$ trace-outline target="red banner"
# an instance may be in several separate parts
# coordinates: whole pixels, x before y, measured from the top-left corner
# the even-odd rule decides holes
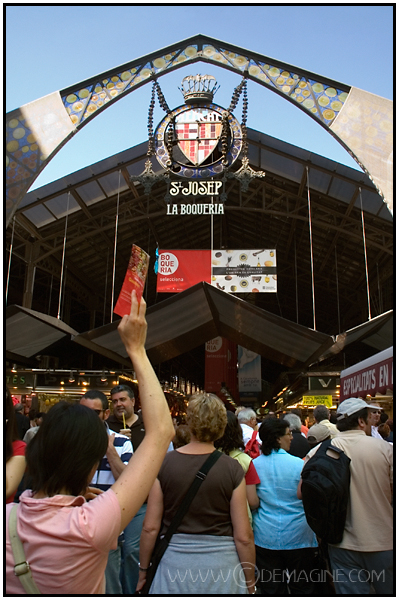
[[[387,389],[393,390],[393,349],[392,347],[375,355],[341,372],[340,389],[340,400],[342,401],[350,397],[366,397],[367,395],[374,396],[378,393],[385,394]]]
[[[180,292],[185,290],[202,281],[211,283],[211,250],[159,250],[158,265],[157,292]]]
[[[205,346],[205,392],[219,394],[222,386],[222,382],[226,382],[228,373],[228,344],[227,340],[219,336],[208,341]]]
[[[222,397],[223,396],[222,388],[229,392],[232,398],[237,401],[238,400],[237,383],[237,345],[234,343],[219,336],[208,341],[205,346],[205,391],[209,393],[214,393]]]

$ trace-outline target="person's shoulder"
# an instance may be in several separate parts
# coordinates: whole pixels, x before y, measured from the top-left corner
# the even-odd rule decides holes
[[[144,423],[141,411],[137,411],[139,412],[135,413],[137,417],[137,419],[129,426],[132,431],[135,430],[137,434],[137,432],[138,430],[145,431],[144,428]]]
[[[230,456],[223,453],[222,454],[219,459],[220,464],[227,464],[231,465],[238,462],[236,457],[234,458]],[[245,453],[242,453],[243,457],[248,456]],[[240,459],[242,459],[241,453],[240,455]]]
[[[285,461],[287,461],[293,464],[303,465],[303,459],[302,459],[283,450],[281,453],[279,452],[275,454],[281,454]]]
[[[381,437],[381,439],[370,436],[366,436],[371,440],[372,440],[373,446],[370,447],[374,448],[378,447],[381,452],[386,454],[390,454],[393,453],[393,445],[389,443]]]
[[[130,439],[126,436],[109,428],[109,431],[110,435],[115,434],[114,443],[115,445],[115,440],[118,440],[118,443],[121,444],[125,443],[126,441],[130,441]]]
[[[111,414],[106,421],[105,421],[111,430],[116,433],[117,432],[122,428],[123,424],[119,421],[117,420],[115,415]]]
[[[20,440],[16,440],[12,442],[13,456],[19,455],[23,455],[25,451],[25,449],[27,445],[25,441]]]
[[[228,456],[236,460],[239,460],[247,464],[252,460],[250,456],[247,453],[240,449],[235,449],[230,452]]]

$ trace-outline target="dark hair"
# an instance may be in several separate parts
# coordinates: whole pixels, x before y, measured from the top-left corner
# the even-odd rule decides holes
[[[380,423],[382,424],[386,423],[389,418],[389,415],[383,411],[380,415]]]
[[[336,424],[337,422],[337,416],[336,412],[334,412],[330,414],[330,423]]]
[[[381,436],[381,437],[385,439],[386,438],[390,435],[390,428],[388,424],[387,423],[383,423],[378,426],[378,432]]]
[[[108,436],[103,423],[98,417],[94,411],[83,405],[60,402],[50,409],[37,433],[27,446],[26,451],[27,470],[32,479],[32,488],[33,492],[41,491],[50,496],[57,494],[64,488],[71,494],[77,496],[84,492],[88,484],[88,479],[90,472],[106,453],[108,442]]]
[[[130,398],[133,399],[136,397],[135,392],[130,386],[122,384],[120,384],[111,389],[110,395],[112,396],[114,394],[122,392],[127,392]]]
[[[90,400],[98,399],[101,401],[103,410],[108,410],[109,406],[108,400],[106,396],[103,392],[96,390],[90,390],[81,396],[81,400],[83,398],[92,399]]]
[[[224,433],[222,437],[215,441],[215,447],[219,449],[227,455],[233,450],[238,449],[244,450],[245,446],[244,446],[242,430],[236,415],[232,411],[227,411],[227,424]]]
[[[8,387],[6,387],[6,418],[7,422],[6,426],[5,447],[6,463],[13,455],[12,442],[16,441],[18,438],[17,426],[15,412],[11,394]]]
[[[316,422],[320,423],[319,422],[326,419],[329,419],[329,409],[324,405],[320,405],[316,406],[313,412],[313,416]]]
[[[362,409],[353,414],[342,419],[338,419],[336,424],[338,431],[342,432],[351,430],[357,428],[359,424],[357,419],[363,419],[366,423],[368,420],[368,408],[362,408]]]
[[[173,445],[175,449],[179,448],[189,443],[191,439],[191,435],[190,430],[188,426],[184,424],[179,424],[181,425],[178,425],[175,432],[175,436],[173,440]]]
[[[387,423],[390,428],[391,431],[393,431],[393,421],[392,419],[388,419],[386,423]]]
[[[287,427],[289,430],[289,423],[283,419],[280,419],[271,417],[265,420],[264,420],[259,430],[259,436],[262,442],[261,451],[264,455],[270,455],[274,449],[277,451],[280,447],[279,438],[285,435]]]
[[[32,408],[29,411],[28,415],[30,420],[32,421],[36,419],[37,417],[37,413],[36,409]]]

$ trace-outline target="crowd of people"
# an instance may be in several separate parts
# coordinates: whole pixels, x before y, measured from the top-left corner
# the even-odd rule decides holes
[[[341,402],[333,418],[327,406],[317,406],[313,412],[314,422],[308,429],[298,409],[282,415],[267,414],[260,423],[254,410],[245,407],[231,413],[216,395],[204,392],[191,396],[184,423],[173,424],[166,399],[144,349],[147,328],[145,301],[132,296],[131,314],[123,317],[118,329],[139,381],[138,390],[121,384],[110,391],[111,415],[108,398],[98,390],[87,391],[75,405],[61,401],[44,414],[34,414],[26,431],[18,433],[19,410],[6,390],[6,594],[22,595],[35,585],[38,593],[53,595],[123,594],[182,595],[257,594],[266,596],[351,594],[393,594],[393,423],[378,405],[370,405],[355,397]],[[347,517],[342,542],[325,547],[308,525],[301,497],[301,471],[326,438],[351,459],[351,478]],[[257,441],[257,457],[248,455],[248,443]],[[14,544],[20,539],[25,556],[17,558]],[[137,393],[140,397],[141,411],[134,412]]]

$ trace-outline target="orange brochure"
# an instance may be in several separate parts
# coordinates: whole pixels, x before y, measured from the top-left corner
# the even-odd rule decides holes
[[[131,255],[124,281],[118,299],[114,308],[114,313],[122,317],[127,314],[130,314],[131,304],[131,294],[133,290],[136,290],[138,301],[140,302],[143,292],[147,275],[149,263],[149,255],[139,247],[133,244],[132,248]]]

